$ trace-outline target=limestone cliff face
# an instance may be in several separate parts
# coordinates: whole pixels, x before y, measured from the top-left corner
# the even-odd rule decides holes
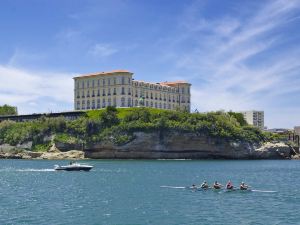
[[[132,141],[123,145],[117,145],[110,141],[97,143],[89,143],[85,145],[76,145],[60,143],[54,143],[52,147],[46,152],[32,152],[24,150],[30,150],[29,146],[31,143],[15,146],[5,145],[0,145],[0,158],[5,158],[28,159],[32,158],[41,159],[80,159],[84,158],[103,159],[286,159],[291,158],[291,150],[289,146],[283,143],[266,143],[262,144],[254,143],[229,141],[221,138],[214,138],[203,135],[198,135],[194,133],[182,133],[170,132],[166,133],[156,132],[148,133],[140,132],[136,132]],[[72,150],[77,149],[77,151]]]
[[[105,142],[89,144],[85,146],[85,155],[87,158],[104,159],[111,159],[115,158],[122,159],[275,159],[290,158],[290,150],[287,145],[279,146],[275,146],[271,144],[267,145],[261,145],[253,143],[241,142],[234,142],[219,138],[213,138],[202,135],[198,135],[193,133],[178,133],[174,132],[170,133],[159,133],[161,132],[150,133],[136,132],[134,140],[126,144],[119,146],[109,142]]]

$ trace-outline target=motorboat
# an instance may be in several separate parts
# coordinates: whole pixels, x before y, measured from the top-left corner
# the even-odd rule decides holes
[[[63,170],[68,171],[90,171],[93,167],[93,166],[85,164],[81,164],[76,162],[70,162],[70,164],[68,165],[62,166],[58,165],[54,165],[54,169],[57,171]]]

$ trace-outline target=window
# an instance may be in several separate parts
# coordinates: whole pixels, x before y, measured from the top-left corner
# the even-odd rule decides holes
[[[92,93],[92,97],[95,97],[95,93],[93,89]]]
[[[132,89],[128,88],[128,95],[131,95],[131,90]]]
[[[111,90],[112,89],[108,88],[108,96],[112,95],[111,94]]]
[[[155,108],[157,108],[157,102],[155,102]]]
[[[95,109],[95,100],[92,100],[92,109]]]
[[[76,109],[79,110],[80,108],[80,101],[77,101],[77,104]]]
[[[100,109],[101,107],[100,103],[100,99],[97,99],[97,109]]]
[[[148,108],[149,104],[148,101],[146,101],[146,105]]]
[[[79,89],[80,85],[79,81],[77,81],[77,89]]]
[[[116,85],[116,78],[113,78],[114,85]]]
[[[103,89],[102,97],[103,96],[107,95],[105,93],[105,89]]]
[[[138,100],[135,100],[135,106],[138,106]]]
[[[153,93],[151,91],[151,97],[149,98],[153,99]]]
[[[113,93],[113,95],[116,95],[116,88],[114,88]]]
[[[87,88],[91,87],[90,86],[89,79],[87,82]]]
[[[160,102],[159,104],[159,108],[162,108],[162,104]]]
[[[103,86],[105,86],[105,79],[103,79]]]
[[[124,85],[125,83],[125,78],[123,76],[121,79],[121,84]]]
[[[125,98],[123,96],[121,99],[121,107],[125,107]]]
[[[151,100],[150,106],[153,107],[153,102]]]
[[[82,98],[85,98],[84,91],[82,91]]]
[[[100,85],[100,79],[98,79],[97,84],[99,88]]]
[[[128,79],[128,84],[132,83],[131,82],[131,79],[129,77]]]
[[[81,92],[77,91],[77,98],[80,98],[80,93]]]
[[[88,89],[87,93],[87,97],[90,97],[90,94]]]
[[[92,86],[94,89],[95,84],[94,80],[92,80]]]
[[[111,106],[111,98],[108,98],[108,106]]]
[[[105,108],[106,107],[106,103],[104,98],[102,101],[102,107]]]
[[[84,88],[84,81],[82,81],[82,88]]]
[[[128,98],[128,107],[131,107],[131,98]]]
[[[117,105],[115,96],[113,99],[113,106],[116,106]]]
[[[98,89],[97,94],[98,98],[100,95],[100,90]]]
[[[85,109],[85,100],[82,100],[82,109]]]
[[[166,109],[166,103],[164,103],[163,106],[164,109]]]
[[[138,91],[136,89],[135,96],[136,97],[138,97]]]
[[[110,81],[111,81],[109,77],[108,79],[108,85],[110,85]]]
[[[121,94],[124,95],[125,95],[125,88],[123,86],[122,89]]]
[[[87,109],[90,109],[90,102],[91,101],[87,100]]]

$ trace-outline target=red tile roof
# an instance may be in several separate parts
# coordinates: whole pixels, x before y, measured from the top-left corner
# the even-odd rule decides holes
[[[112,70],[114,71],[104,72],[99,72],[87,74],[82,75],[74,77],[75,78],[83,78],[96,76],[101,75],[112,75],[116,73],[129,73],[134,74],[129,71],[125,70]]]
[[[189,84],[189,85],[191,84],[185,81],[175,81],[173,82],[161,82],[158,84],[162,85],[173,86],[177,86],[179,84]]]

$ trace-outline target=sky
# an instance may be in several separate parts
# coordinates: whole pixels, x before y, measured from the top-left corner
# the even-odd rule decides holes
[[[196,109],[201,112],[223,110],[228,111],[265,110],[265,125],[271,128],[291,128],[300,124],[300,0],[229,0],[225,1],[217,0],[28,0],[0,0],[0,105],[7,104],[17,106],[20,114],[43,112],[56,112],[73,110],[73,77],[82,74],[123,69],[133,72],[135,79],[153,82],[185,80],[191,83],[191,97],[192,111]]]

